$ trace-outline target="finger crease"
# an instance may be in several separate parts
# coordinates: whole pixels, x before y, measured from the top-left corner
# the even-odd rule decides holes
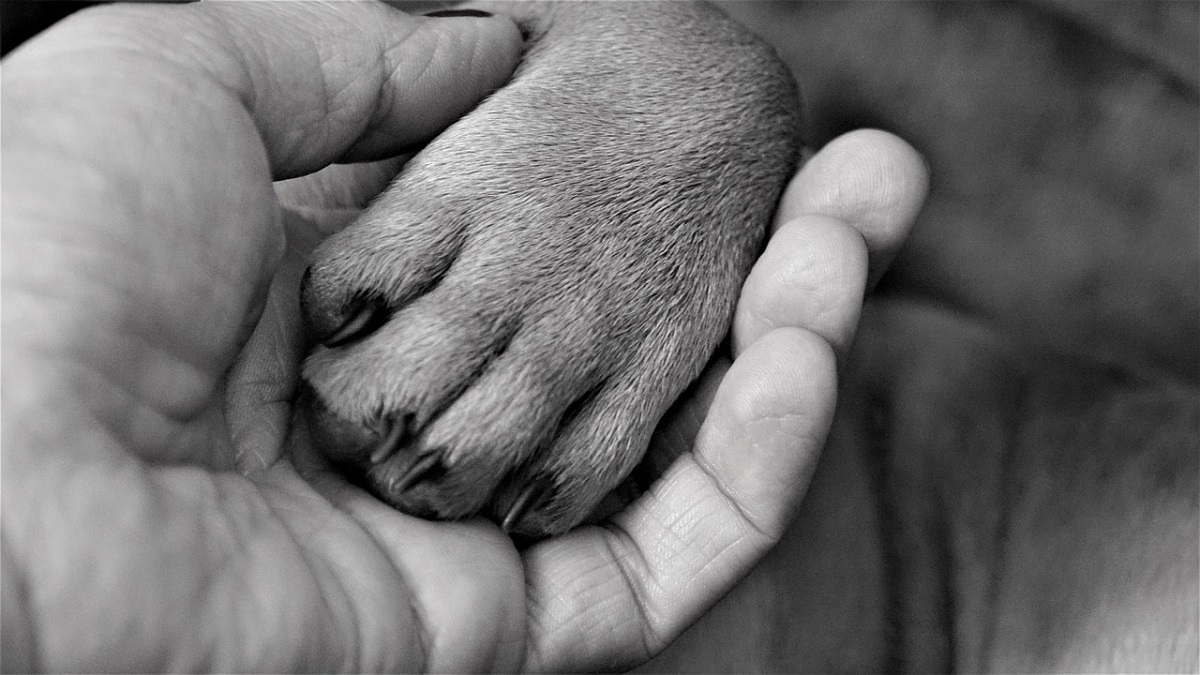
[[[718,472],[701,456],[693,454],[694,461],[701,471],[732,508],[739,517],[754,533],[772,543],[778,540],[778,535],[772,535],[756,522],[755,518],[743,507],[739,499],[729,490],[718,476]]]
[[[362,658],[364,651],[362,630],[356,613],[353,609],[339,613],[335,609],[335,603],[330,600],[335,593],[342,599],[341,606],[347,608],[352,604],[351,595],[346,586],[320,556],[306,547],[289,524],[288,520],[278,510],[271,499],[265,497],[262,501],[275,519],[287,532],[297,551],[304,560],[317,589],[317,595],[334,625],[346,625],[347,639],[343,644],[353,646],[353,653],[346,655],[350,672],[362,672]]]
[[[620,525],[610,521],[602,527],[610,535],[602,538],[613,563],[622,576],[637,611],[642,627],[641,634],[643,653],[643,658],[647,658],[651,655],[657,653],[666,643],[653,624],[645,597],[646,592],[643,586],[635,581],[635,577],[628,568],[629,561],[635,561],[643,569],[649,568],[644,554],[632,536]],[[620,555],[615,544],[618,540],[627,555]]]

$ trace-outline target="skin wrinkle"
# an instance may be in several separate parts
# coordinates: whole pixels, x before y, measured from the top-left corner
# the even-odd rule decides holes
[[[780,408],[778,404],[771,405],[772,399],[779,400],[785,391],[790,393],[791,387],[765,383],[759,387],[746,390],[746,400],[735,403],[736,409],[748,410],[751,414],[739,415],[744,420],[739,423],[742,429],[750,430],[765,423],[769,420],[805,419],[806,412],[778,415],[773,415],[769,412]],[[695,462],[723,496],[735,506],[739,515],[763,537],[772,543],[781,534],[786,518],[769,526],[758,521],[735,496],[736,492],[730,485],[726,485],[717,467],[712,464],[706,453],[698,452],[693,455]],[[813,434],[823,434],[831,422],[827,419],[821,423],[804,425],[766,424],[774,434],[784,434],[807,441],[797,446],[806,449],[811,456],[813,448],[819,448],[821,444],[812,438],[804,439],[790,430],[797,428],[813,427]],[[829,345],[818,338],[817,340],[805,339],[812,346]],[[822,405],[805,406],[806,409],[822,410]],[[759,435],[749,433],[745,435],[759,442]],[[806,473],[811,474],[811,461],[806,463]],[[806,338],[813,335],[807,332]]]
[[[714,502],[723,507],[722,512],[740,516],[727,522],[735,527],[740,523],[750,527],[722,546],[721,550],[717,552],[706,550],[705,555],[711,558],[710,562],[714,564],[721,553],[735,547],[744,547],[747,535],[753,533],[760,535],[761,541],[751,545],[753,549],[761,550],[777,539],[755,523],[742,508],[742,504],[729,493],[724,491],[723,485],[715,475],[716,471],[709,473],[702,464],[702,458],[691,452],[691,460],[684,459],[671,470],[675,473],[674,481],[677,489],[686,489],[692,500],[687,508],[673,514],[671,523],[658,522],[662,530],[673,535],[670,545],[671,550],[683,550],[689,538],[676,524],[681,523],[689,527],[696,527],[697,517],[687,518],[687,514],[697,509],[704,501],[704,497],[709,494],[719,495],[724,498]],[[701,485],[688,487],[697,475],[701,481]],[[704,518],[705,513],[699,513],[699,518]],[[706,482],[712,491],[705,489]]]
[[[100,280],[114,289],[106,295],[118,295],[119,298],[122,293],[121,287],[125,283],[124,279],[113,280],[110,274],[100,276]],[[111,254],[102,251],[91,257],[98,257],[98,264],[93,267],[104,267],[103,263],[108,259],[121,254],[118,252]],[[197,364],[194,356],[187,352],[181,351],[174,354],[175,357],[192,363],[193,366]],[[90,293],[95,294],[97,284],[95,279],[87,283],[77,283],[76,288],[88,288]],[[118,306],[113,308],[112,313],[126,313],[126,315],[132,311],[129,306],[124,310],[120,310]],[[65,265],[66,269],[77,269],[79,265]],[[103,247],[111,247],[114,245],[111,244]],[[88,306],[94,306],[90,302]],[[137,317],[131,317],[136,321]],[[119,274],[124,276],[124,272]]]
[[[198,538],[204,541],[208,551],[221,547],[220,563],[210,566],[202,566],[203,571],[202,581],[197,584],[205,592],[189,604],[196,607],[195,612],[201,616],[211,616],[222,620],[203,622],[208,626],[230,626],[231,607],[241,606],[236,602],[228,602],[229,598],[253,597],[252,593],[238,579],[238,574],[244,572],[244,560],[248,558],[249,548],[235,533],[240,530],[232,514],[217,510],[211,513],[209,517],[202,520],[205,525],[203,536]],[[224,501],[219,496],[221,482],[216,476],[192,473],[204,477],[203,486],[210,501]],[[177,469],[160,470],[149,474],[161,480],[152,487],[167,493],[166,483],[179,473]],[[209,650],[216,652],[221,642],[216,635],[212,635],[213,643]],[[184,669],[195,663],[172,663],[172,670]],[[244,617],[233,614],[233,621],[245,625]],[[217,660],[211,658],[203,662],[206,667],[212,668]],[[168,495],[159,499],[164,502],[176,501]],[[189,482],[189,488],[201,483]]]
[[[234,463],[238,470],[248,477],[254,478],[271,465],[276,459],[270,451],[263,451],[264,444],[259,442],[262,437],[271,438],[283,435],[286,431],[286,422],[282,425],[275,423],[275,415],[268,413],[264,415],[271,427],[262,432],[259,427],[240,431],[233,436],[232,443],[234,451]],[[267,401],[263,406],[270,407],[280,403],[289,404],[283,411],[282,419],[287,419],[290,412],[290,401],[283,401],[279,402]]]
[[[210,34],[202,34],[208,40],[197,40],[196,51],[189,55],[191,59],[190,66],[197,66],[212,79],[225,87],[228,93],[240,101],[245,110],[251,112],[262,108],[263,90],[254,84],[268,79],[267,70],[263,68],[263,53],[257,40],[239,40],[239,25],[229,21],[223,16],[212,14],[202,14],[200,19],[214,30]],[[249,53],[253,58],[233,59],[233,82],[229,81],[228,63],[218,65],[209,63],[212,54],[225,54],[230,53]],[[214,49],[210,42],[214,37],[222,47]],[[256,39],[271,39],[260,36]]]
[[[349,666],[348,672],[361,672],[363,668],[363,658],[367,651],[365,644],[366,637],[361,628],[357,612],[349,609],[335,612],[335,607],[348,608],[355,604],[349,591],[338,575],[332,572],[323,557],[311,551],[292,534],[298,550],[310,568],[312,577],[318,588],[318,594],[329,615],[338,618],[330,621],[334,626],[342,626],[342,632],[348,636],[340,644],[352,646],[343,656],[343,664]],[[269,508],[275,513],[275,507],[267,500]],[[287,521],[281,518],[281,522],[287,529]],[[335,602],[333,598],[338,598],[341,602]]]
[[[433,49],[413,50],[411,42],[420,27],[414,26],[411,33],[396,41],[380,52],[377,61],[379,80],[379,90],[383,90],[389,76],[401,68],[414,71],[416,75],[410,79],[417,84],[411,97],[426,98],[431,92],[424,91],[430,82],[437,82],[445,79],[436,75],[436,67],[446,67],[447,60],[438,56],[448,49],[445,42],[451,39],[455,60],[460,64],[466,62],[468,72],[476,72],[481,44],[480,40],[468,40],[465,49],[458,33],[448,35],[434,31],[435,38],[429,38],[427,34],[422,35],[421,40],[434,39]],[[373,129],[365,139],[360,136],[345,153],[344,158],[356,158],[363,153],[358,148],[366,141],[378,143],[377,138],[386,127],[381,122],[395,116],[395,109],[400,100],[399,96],[385,96],[377,94],[374,98],[372,111],[366,118],[369,122],[366,128]],[[393,132],[388,140],[390,146],[397,140]],[[412,67],[419,59],[423,59],[418,67]],[[445,123],[450,124],[454,119],[446,119]],[[471,51],[465,56],[466,49]]]
[[[298,361],[298,354],[272,351],[269,355],[272,360],[260,359],[244,364],[238,369],[238,361],[234,369],[250,370],[260,374],[255,379],[238,378],[238,383],[231,389],[236,391],[260,389],[279,392],[265,400],[272,403],[290,401],[294,393],[296,378],[289,372]],[[288,321],[278,311],[265,311],[255,332],[246,341],[257,339],[270,341],[271,335],[285,335],[296,328],[293,322]],[[261,329],[265,333],[256,333]]]
[[[721,549],[715,549],[710,545],[691,551],[692,556],[700,555],[704,563],[698,568],[686,570],[687,579],[680,579],[685,588],[694,584],[694,579],[727,577],[740,579],[748,570],[748,562],[756,551],[765,551],[769,545],[770,537],[765,537],[763,541],[754,541],[753,534],[756,530],[752,522],[737,518],[727,519],[723,514],[737,511],[731,505],[718,500],[716,503],[724,507],[717,520],[722,527],[716,528],[710,518],[705,521],[709,523],[710,531],[706,541],[716,540],[722,542]],[[696,613],[703,607],[692,606],[684,615],[675,607],[672,630],[667,632],[677,634],[698,617]],[[682,535],[677,539],[685,545],[671,548],[672,552],[682,553],[687,552],[690,533],[674,527],[664,527],[666,531]],[[702,486],[688,491],[704,500],[706,494],[717,494],[717,490],[705,491]],[[693,528],[697,522],[694,518],[689,521]],[[691,546],[694,550],[699,542],[693,542]],[[695,472],[687,472],[688,477]],[[700,512],[701,519],[706,514]]]
[[[327,97],[329,88],[327,71],[320,67],[321,60],[314,46],[308,53],[314,62],[308,71],[318,73],[323,96],[316,103],[320,109],[311,114],[308,122],[296,122],[290,132],[285,134],[278,131],[261,135],[262,143],[276,179],[280,178],[278,167],[299,164],[305,153],[305,145],[309,143],[320,146],[328,145],[330,132],[327,115],[332,105]],[[240,62],[245,70],[241,77],[235,77],[237,84],[228,84],[222,71],[210,70],[209,75],[225,87],[228,93],[241,102],[242,109],[254,122],[256,126],[268,126],[261,118],[261,111],[272,107],[264,101],[279,98],[287,98],[290,93],[273,90],[271,85],[275,83],[262,68],[264,59],[256,51],[259,45],[253,40],[234,40],[230,41],[260,57]],[[298,110],[309,110],[313,100],[291,102]],[[250,71],[250,66],[261,66],[254,72]],[[200,62],[201,69],[206,66]]]
[[[245,597],[253,597],[252,593],[239,590],[239,583],[217,590],[217,580],[226,579],[228,575],[246,571],[246,564],[254,561],[250,552],[258,546],[246,544],[257,542],[256,537],[240,537],[235,534],[262,530],[263,522],[258,508],[227,511],[209,509],[205,518],[195,518],[205,509],[188,509],[188,516],[204,533],[195,540],[204,550],[193,556],[210,562],[202,567],[205,576],[192,585],[204,596],[189,604],[199,617],[208,614],[227,618],[219,621],[199,622],[200,626],[228,626],[228,607],[251,607],[240,604]],[[172,470],[158,470],[148,475],[159,478],[149,486],[153,501],[169,504],[178,503],[179,495],[185,495],[187,501],[202,503],[228,502],[231,496],[245,494],[248,485],[240,478],[207,474],[188,468],[172,468]],[[201,658],[206,668],[214,668],[230,655],[220,651],[220,645],[227,644],[218,631],[210,635],[215,641],[199,650],[185,653],[187,661],[174,663],[173,669],[196,669],[194,658]],[[154,508],[154,512],[178,520],[178,510]],[[271,518],[269,524],[278,526],[278,519]],[[265,500],[256,500],[254,504],[263,504]],[[204,653],[212,653],[210,657],[203,658]],[[235,485],[229,479],[239,480]],[[232,604],[225,601],[235,598]],[[244,656],[254,656],[249,651]]]
[[[444,37],[437,39],[433,50],[419,50],[416,55],[402,53],[410,50],[406,37],[404,41],[397,42],[381,52],[379,56],[379,82],[378,89],[381,93],[376,95],[373,110],[368,117],[371,128],[376,129],[372,134],[378,134],[378,130],[381,126],[379,121],[393,116],[397,97],[386,97],[382,95],[389,74],[402,67],[411,68],[416,58],[424,58],[419,67],[415,69],[416,74],[414,81],[423,83],[430,80],[437,81],[441,78],[431,77],[428,74],[435,63],[441,63],[436,57],[438,49],[443,49]],[[472,54],[469,62],[473,64],[476,55]],[[405,58],[399,58],[397,54],[402,54]],[[455,58],[464,58],[460,55],[456,54]]]
[[[243,588],[244,584],[235,582],[222,585],[218,591],[216,581],[209,581],[202,584],[206,591],[203,601],[197,603],[215,619],[199,625],[228,626],[232,623],[237,624],[230,630],[235,634],[259,624],[261,620],[256,611],[259,607],[253,588]],[[263,519],[291,537],[285,524],[272,507],[266,495],[252,502],[266,513],[255,513],[245,509],[234,513],[216,509],[213,514],[221,524],[223,532],[247,534],[260,531],[264,528]],[[256,545],[263,545],[263,537],[234,535],[228,537],[231,549],[220,557],[220,563],[206,573],[210,577],[222,579],[228,576],[238,577],[250,570],[252,574],[255,560],[252,553]],[[239,643],[222,639],[221,634],[212,634],[214,642],[211,648],[217,658],[207,662],[204,667],[210,669],[220,668],[222,663],[239,662],[258,662],[259,650],[270,650],[269,646],[254,644],[243,647],[235,656],[222,651],[222,645]],[[246,493],[244,480],[239,476],[223,475],[211,477],[212,489],[208,500],[217,503],[236,503],[235,495]],[[212,542],[211,529],[214,518],[210,518],[201,541]],[[174,669],[197,668],[195,663],[174,663]],[[243,523],[238,519],[257,518]]]
[[[332,486],[332,502],[337,509],[347,517],[357,522],[394,573],[406,582],[401,586],[411,589],[420,588],[414,581],[419,577],[411,570],[407,569],[402,556],[386,545],[378,533],[387,527],[379,512],[374,508],[364,509],[355,507],[356,496],[345,496],[346,486]],[[417,631],[422,652],[419,661],[422,670],[427,670],[433,664],[429,661],[435,653],[434,646],[436,640],[430,629],[429,612],[422,604],[419,592],[406,593],[409,608],[414,619],[414,627]]]
[[[366,644],[367,636],[359,620],[360,611],[352,608],[360,604],[340,577],[332,568],[333,561],[329,560],[327,555],[310,547],[309,542],[321,541],[321,530],[340,527],[329,518],[326,522],[302,538],[289,523],[289,519],[280,517],[282,523],[306,561],[313,578],[317,582],[322,601],[331,610],[330,615],[339,618],[325,622],[344,627],[343,633],[351,636],[340,643],[353,646],[342,658],[344,664],[348,664],[350,672],[361,672],[364,668],[364,657],[369,651]],[[326,495],[334,509],[329,516],[356,520],[343,505],[343,500]],[[389,561],[389,567],[400,577],[386,552],[380,548],[378,540],[363,528],[370,541],[381,554],[380,558]],[[301,479],[295,468],[287,464],[283,469],[297,480]],[[267,499],[271,510],[278,514],[278,507]],[[340,598],[340,602],[333,602],[334,598]],[[335,606],[342,611],[332,611]],[[284,497],[293,497],[284,493]]]
[[[412,52],[411,41],[419,29],[414,26],[409,33],[397,39],[393,36],[388,36],[393,42],[386,48],[375,54],[370,64],[354,70],[363,73],[362,78],[369,72],[375,85],[371,89],[377,93],[372,98],[372,108],[368,114],[357,116],[364,121],[355,136],[360,138],[367,129],[377,130],[383,127],[382,121],[394,117],[394,107],[397,100],[396,95],[386,96],[389,75],[401,68],[409,68],[416,58],[424,58],[425,61],[418,70],[417,81],[425,81],[425,72],[436,57],[432,50],[415,50],[415,54],[411,53],[403,54],[404,58],[398,58],[397,53]],[[439,36],[436,44],[441,44],[442,40]]]
[[[38,223],[45,223],[44,227],[38,228],[36,234],[26,235],[26,241],[20,242],[23,247],[35,246],[46,252],[41,262],[48,258],[50,262],[57,262],[55,258],[71,259],[75,262],[70,265],[43,265],[39,268],[55,268],[55,274],[44,273],[38,281],[45,282],[34,291],[45,296],[62,294],[62,286],[70,287],[73,294],[82,295],[81,290],[94,297],[84,303],[91,308],[96,297],[107,294],[119,296],[121,280],[92,276],[74,282],[75,275],[82,276],[98,268],[103,269],[113,256],[113,252],[124,253],[125,243],[106,236],[85,239],[71,234],[68,227],[55,227],[61,223],[61,219],[31,214],[18,210],[15,215],[28,215],[29,220]],[[4,282],[30,286],[30,280],[26,277]],[[91,221],[82,218],[79,223],[70,223],[74,227],[86,227]],[[71,283],[62,284],[63,274],[70,274]],[[86,253],[90,259],[85,263],[79,260]],[[10,278],[17,275],[5,275]]]
[[[545,634],[550,633],[540,619],[550,614],[539,599],[539,594],[533,584],[529,584],[529,576],[525,557],[522,555],[522,571],[524,575],[525,583],[524,603],[526,615],[527,635]],[[541,671],[541,668],[533,668],[534,663],[539,666],[544,662],[539,640],[527,639],[521,655],[517,661],[519,672]]]
[[[99,366],[88,363],[88,359],[81,358],[73,359],[62,354],[46,353],[41,356],[44,363],[58,362],[63,364],[56,371],[65,374],[75,372],[65,379],[76,381],[90,373],[99,382],[123,394],[123,398],[142,405],[128,405],[113,409],[108,413],[94,409],[88,409],[97,425],[104,429],[115,439],[119,439],[119,444],[126,447],[141,448],[148,446],[160,446],[156,442],[146,443],[132,437],[128,433],[120,434],[120,429],[128,424],[130,418],[136,417],[139,410],[161,414],[167,427],[178,427],[205,420],[209,409],[202,406],[190,415],[180,413],[178,417],[146,405],[142,398],[132,393],[127,386],[116,381]],[[171,435],[176,435],[190,431],[185,429],[175,429],[162,432]],[[138,452],[140,458],[153,460],[158,458]],[[105,401],[111,405],[111,398],[103,397]],[[210,395],[205,401],[212,400]],[[36,348],[30,353],[37,353]]]
[[[257,286],[249,298],[248,306],[235,339],[235,343],[243,346],[251,338],[268,307],[268,301],[274,285],[272,281]],[[269,229],[270,237],[274,241],[264,247],[272,249],[266,256],[264,267],[278,274],[287,252],[287,241],[282,222],[282,211],[277,206],[275,221]],[[235,355],[233,363],[238,362]]]
[[[611,565],[616,568],[624,579],[629,601],[636,607],[641,628],[639,632],[642,640],[642,653],[638,658],[643,659],[661,650],[667,641],[659,634],[648,607],[650,603],[646,590],[638,580],[645,578],[650,567],[647,563],[645,556],[637,542],[620,523],[611,521],[602,527],[600,538],[603,543]]]
[[[735,491],[730,490],[718,476],[720,472],[712,466],[705,456],[701,454],[693,454],[693,462],[705,479],[723,499],[723,502],[733,507],[732,512],[736,513],[740,521],[749,526],[752,531],[763,539],[768,546],[778,540],[779,533],[773,534],[757,522],[755,518],[745,510]]]
[[[749,571],[749,567],[744,563],[745,555],[739,551],[744,548],[745,535],[740,535],[730,539],[727,544],[718,551],[714,551],[706,562],[699,570],[699,574],[718,576],[724,576],[721,570],[736,569],[737,578],[743,578]],[[733,566],[725,564],[725,553],[732,551],[734,559],[738,564]],[[755,549],[766,550],[760,545],[755,545]],[[662,645],[665,647],[667,643]]]
[[[419,593],[410,593],[408,606],[414,617],[421,649],[420,670],[426,673],[430,668],[436,638],[430,631],[428,619],[429,612],[422,604]],[[405,581],[405,588],[418,588],[413,582],[417,577],[407,568],[400,556],[393,556],[389,548],[382,544],[376,532],[377,520],[350,509],[347,514],[361,524],[368,535],[391,565],[399,577]]]
[[[366,130],[377,126],[382,118],[380,114],[380,106],[387,97],[383,95],[386,90],[389,74],[395,69],[385,68],[386,58],[384,53],[375,54],[368,64],[342,64],[341,60],[345,56],[335,51],[323,51],[320,44],[312,43],[312,50],[319,65],[311,70],[323,74],[320,79],[323,94],[320,100],[322,112],[313,118],[311,125],[327,135],[331,127],[344,127],[348,124],[337,120],[360,120],[355,126],[354,137],[361,137]],[[372,109],[370,114],[363,115],[352,108],[347,112],[343,112],[346,106],[345,99],[353,101],[360,97],[346,93],[363,89],[373,90],[377,93],[370,98]],[[356,73],[355,77],[346,80],[339,91],[332,92],[328,73],[335,70],[347,70]],[[297,129],[294,133],[299,141],[312,136],[313,130]],[[405,36],[400,43],[394,45],[388,50],[397,48],[409,36]],[[359,85],[366,80],[370,81],[370,85]],[[299,149],[304,145],[298,142],[294,146]]]
[[[102,11],[122,12],[126,16],[140,17],[135,22],[152,24],[139,30],[134,49],[153,62],[168,58],[181,72],[183,81],[196,81],[195,75],[201,73],[208,77],[199,79],[203,83],[215,85],[227,98],[238,102],[241,109],[251,111],[258,109],[260,92],[252,85],[256,80],[249,68],[257,60],[228,58],[219,65],[211,60],[240,52],[243,45],[234,37],[234,32],[223,18],[208,12],[194,12],[191,6],[176,7],[189,22],[196,24],[196,29],[172,31],[171,35],[178,40],[169,44],[162,42],[153,27],[156,22],[144,17],[156,15],[134,5],[116,5],[106,7]],[[120,27],[128,25],[125,21],[115,20],[108,23]],[[158,44],[146,44],[143,34],[155,40]],[[191,49],[179,49],[184,45]],[[123,15],[115,14],[114,19]]]
[[[629,607],[637,610],[637,621],[643,649],[658,638],[649,617],[650,613],[645,601],[646,591],[636,581],[645,577],[645,572],[639,573],[629,567],[644,555],[628,532],[611,522],[607,522],[579,538],[588,548],[589,567],[584,576],[603,574],[604,570],[614,570],[621,575],[622,582],[618,586],[622,593],[597,601],[588,602],[585,610],[572,612],[570,608],[578,606],[581,599],[576,597],[562,598],[546,594],[546,584],[534,574],[534,583],[529,586],[530,591],[561,607],[547,607],[531,616],[559,620],[566,611],[570,624],[577,625],[595,616],[615,616],[621,612],[607,613],[597,609],[600,603],[617,603],[621,607]],[[534,639],[529,642],[527,656],[522,669],[543,672],[554,672],[566,669],[576,670],[580,668],[578,663],[554,666],[546,661],[547,656],[540,650],[545,642]],[[573,645],[585,641],[594,641],[593,625],[579,625],[579,635],[568,637],[560,636],[553,638],[551,654],[562,651],[563,644]],[[591,667],[609,670],[628,661],[625,648],[620,654],[614,655],[609,647],[602,650],[606,658],[604,665]],[[606,632],[623,633],[624,623],[615,625],[603,620]],[[542,624],[537,620],[531,620],[529,634],[533,636],[549,634],[556,631],[533,632],[532,627]],[[555,551],[535,557],[538,561],[555,560]],[[562,591],[560,582],[551,586]],[[556,624],[555,629],[561,633],[562,626]]]
[[[307,125],[303,125],[293,130],[293,136],[299,141],[312,135],[312,126],[327,133],[335,114],[336,106],[335,102],[340,94],[344,93],[354,83],[346,82],[342,90],[336,93],[332,91],[327,67],[337,58],[336,54],[323,53],[321,47],[310,40],[309,45],[318,65],[310,70],[322,74],[319,79],[322,92],[318,102],[321,108],[318,114]],[[302,147],[302,142],[293,142],[294,147],[298,148]],[[355,135],[362,134],[361,126]],[[359,77],[366,77],[365,73]]]
[[[190,65],[197,66],[236,100],[241,102],[241,107],[261,126],[260,111],[270,108],[264,99],[274,99],[277,93],[271,87],[276,81],[269,76],[269,62],[260,46],[261,35],[243,36],[240,22],[222,14],[204,13],[201,20],[215,29],[216,37],[222,40],[223,48],[214,50],[210,44],[201,44],[196,54],[191,55]],[[297,163],[297,157],[303,157],[304,145],[318,138],[322,147],[330,143],[330,117],[314,115],[310,126],[305,123],[287,135],[269,131],[262,136],[272,167]],[[317,102],[326,114],[333,107],[329,99],[328,71],[320,67],[321,60],[316,47],[309,38],[309,51],[316,65],[306,71],[319,73],[323,96]],[[230,53],[248,54],[252,58],[234,59],[231,72],[229,63],[211,64],[212,54],[225,54]],[[278,156],[280,145],[291,148],[290,156],[285,158]],[[253,3],[238,6],[237,11],[254,10]],[[289,31],[289,37],[296,39],[307,34]],[[293,10],[300,11],[304,4],[299,2]],[[282,92],[285,99],[291,92]],[[265,82],[267,87],[258,86]]]

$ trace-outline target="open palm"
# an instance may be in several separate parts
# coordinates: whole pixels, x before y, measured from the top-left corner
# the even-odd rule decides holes
[[[654,654],[734,584],[778,537],[815,461],[833,409],[835,353],[852,335],[871,256],[882,262],[897,245],[923,196],[924,174],[911,149],[881,133],[858,134],[816,156],[792,185],[773,241],[747,284],[735,324],[732,364],[718,359],[658,439],[685,451],[649,494],[605,523],[518,551],[496,526],[483,520],[437,524],[399,514],[323,468],[290,415],[302,345],[295,297],[305,252],[324,233],[345,223],[378,188],[396,162],[329,168],[299,182],[272,182],[321,170],[332,162],[385,158],[428,139],[508,76],[519,52],[519,33],[502,18],[418,19],[375,5],[263,4],[232,9],[223,5],[111,9],[85,13],[12,54],[4,63],[4,292],[3,619],[5,668],[68,670],[560,670],[628,667]]]

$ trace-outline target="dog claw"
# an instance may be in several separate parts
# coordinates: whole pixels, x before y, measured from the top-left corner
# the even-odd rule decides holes
[[[395,484],[395,491],[402,492],[426,480],[434,480],[443,475],[446,469],[441,460],[441,451],[431,451],[417,457]]]
[[[390,420],[388,429],[382,441],[372,452],[369,457],[369,463],[374,466],[382,463],[394,455],[397,450],[401,446],[407,431],[407,423],[404,417]]]
[[[350,303],[346,313],[348,318],[327,337],[321,341],[326,348],[335,348],[357,340],[375,331],[387,320],[387,308],[383,303],[369,299],[356,299]]]
[[[543,476],[533,480],[520,494],[509,508],[501,523],[501,527],[504,532],[511,534],[515,526],[529,513],[544,505],[553,494],[553,482],[550,478]]]

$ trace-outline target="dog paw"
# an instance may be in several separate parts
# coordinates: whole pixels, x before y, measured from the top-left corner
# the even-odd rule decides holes
[[[580,522],[638,463],[661,413],[698,373],[726,332],[737,295],[799,152],[798,100],[790,76],[769,48],[706,6],[681,3],[530,3],[513,10],[528,39],[526,56],[511,82],[421,150],[357,223],[326,240],[317,250],[302,287],[302,306],[316,345],[303,365],[306,410],[316,445],[330,458],[358,473],[379,497],[405,512],[444,520],[486,513],[511,532],[534,537],[562,532]]]

